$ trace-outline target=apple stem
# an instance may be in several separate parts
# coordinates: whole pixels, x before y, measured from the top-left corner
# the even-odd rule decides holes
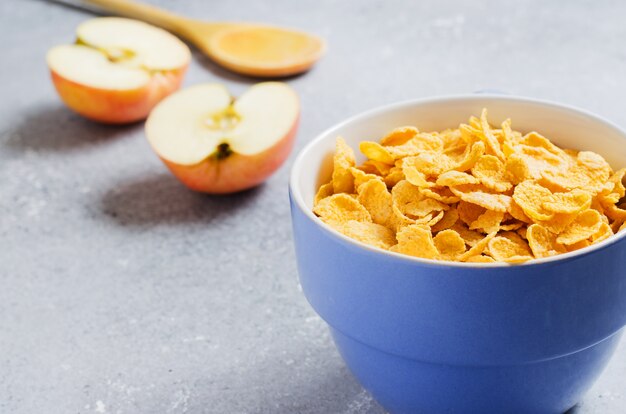
[[[216,153],[215,152],[215,157],[219,160],[225,159],[226,158],[232,154],[232,151],[228,143],[222,143],[218,145]]]

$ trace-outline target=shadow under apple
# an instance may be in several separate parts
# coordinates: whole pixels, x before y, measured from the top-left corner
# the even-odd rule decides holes
[[[149,174],[119,183],[105,193],[101,200],[101,212],[108,218],[121,226],[151,226],[161,224],[174,225],[188,223],[209,223],[213,220],[233,215],[253,202],[263,192],[263,186],[233,194],[225,195],[211,195],[194,192],[188,189],[170,174],[165,172],[158,174]]]
[[[16,125],[1,133],[5,136],[4,145],[7,149],[22,152],[31,150],[53,152],[64,152],[77,150],[107,143],[114,139],[128,134],[128,132],[141,127],[142,124],[138,123],[121,126],[105,125],[90,121],[74,113],[60,104],[51,106],[36,107],[26,112]]]

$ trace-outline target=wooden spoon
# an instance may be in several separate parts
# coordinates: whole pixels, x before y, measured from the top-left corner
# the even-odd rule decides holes
[[[161,27],[186,39],[217,63],[235,72],[256,77],[279,77],[297,74],[308,70],[325,52],[325,43],[321,38],[299,31],[266,25],[242,23],[208,22],[182,17],[155,7],[128,0],[82,0],[82,4],[91,5],[112,13],[145,21]]]

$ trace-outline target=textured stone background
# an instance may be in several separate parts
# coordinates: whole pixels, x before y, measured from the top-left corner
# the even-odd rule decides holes
[[[0,5],[0,36],[3,46],[0,70],[0,413],[382,413],[382,409],[353,380],[334,349],[324,324],[309,308],[298,287],[291,238],[287,194],[289,162],[261,188],[242,194],[220,198],[192,194],[176,182],[150,151],[140,126],[104,127],[80,119],[61,106],[49,80],[43,56],[51,46],[72,41],[74,27],[90,15],[37,0],[1,0]],[[209,19],[254,20],[299,27],[325,36],[331,45],[327,57],[310,73],[287,81],[301,94],[303,113],[297,149],[330,125],[362,110],[399,100],[491,88],[581,106],[625,126],[626,66],[626,3],[615,1],[406,1],[275,0],[271,2],[219,0],[159,1],[174,11]],[[626,345],[624,341],[606,371],[574,413],[626,413]],[[184,83],[225,82],[237,95],[254,81],[229,74],[197,54]]]

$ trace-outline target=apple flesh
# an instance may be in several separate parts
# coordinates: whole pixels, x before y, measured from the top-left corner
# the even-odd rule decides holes
[[[176,177],[191,190],[215,194],[231,193],[251,188],[260,184],[281,166],[291,152],[299,119],[299,101],[295,92],[286,84],[278,82],[264,82],[252,87],[238,99],[234,100],[224,86],[217,84],[201,84],[174,93],[155,107],[148,118],[145,126],[147,139],[157,154]]]
[[[90,119],[101,122],[117,124],[133,122],[144,119],[158,102],[179,88],[191,58],[189,48],[176,37],[165,31],[145,23],[129,19],[108,17],[89,20],[78,27],[76,44],[57,46],[48,52],[47,61],[55,87],[61,98],[69,108]]]

